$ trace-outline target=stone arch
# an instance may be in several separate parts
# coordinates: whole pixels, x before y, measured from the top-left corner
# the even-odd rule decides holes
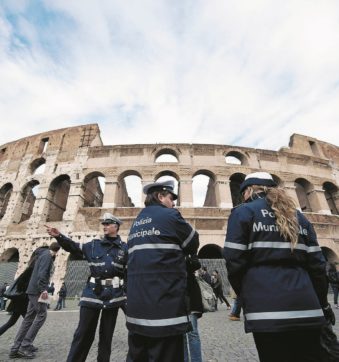
[[[14,279],[16,274],[19,262],[19,252],[17,248],[13,247],[6,249],[0,256],[0,278],[1,282],[6,282],[10,284]]]
[[[238,151],[230,151],[226,153],[225,154],[225,160],[226,164],[244,165],[248,165],[248,161],[246,156],[242,153]]]
[[[235,173],[231,175],[229,179],[230,181],[230,186],[232,201],[233,207],[234,207],[243,202],[243,200],[242,196],[240,192],[240,186],[242,182],[243,182],[245,178],[245,174],[241,173]]]
[[[332,250],[332,249],[328,247],[322,246],[321,248],[324,255],[327,261],[331,263],[337,262],[338,264],[339,260],[339,256],[336,253],[336,252]]]
[[[313,188],[311,183],[305,179],[303,178],[297,178],[295,181],[296,192],[300,207],[300,209],[304,212],[312,212],[312,209],[310,201],[308,196],[310,192],[311,192]]]
[[[71,181],[69,175],[63,174],[56,177],[51,183],[48,190],[47,199],[48,204],[47,209],[47,221],[61,221],[64,213],[66,209],[70,187]]]
[[[117,206],[128,207],[141,206],[142,196],[142,177],[140,173],[136,170],[126,170],[118,176],[118,185],[117,189],[116,200]]]
[[[104,174],[98,171],[94,171],[86,175],[83,182],[83,189],[82,193],[83,199],[83,207],[101,207],[103,203],[103,199],[105,190],[105,178]]]
[[[192,178],[193,205],[193,206],[204,207],[217,207],[216,195],[215,184],[216,177],[214,173],[208,170],[203,169],[195,172]]]
[[[6,249],[0,256],[0,262],[11,262],[9,261],[18,262],[19,260],[19,251],[17,248],[13,247]]]
[[[198,255],[199,259],[222,259],[223,257],[222,248],[219,246],[215,244],[208,244],[204,246],[199,250]]]
[[[179,161],[179,159],[178,152],[170,148],[165,148],[160,150],[159,150],[155,153],[154,160],[155,163],[165,162],[178,163]],[[168,160],[166,157],[163,156],[168,156]],[[162,161],[161,159],[162,157],[163,159]]]
[[[30,167],[31,174],[40,174],[44,173],[46,161],[46,159],[42,157],[40,157],[31,162]]]
[[[39,181],[35,180],[31,180],[22,187],[18,201],[14,211],[13,222],[21,223],[27,220],[31,217],[36,199],[38,191],[39,185]]]
[[[278,176],[274,174],[271,173],[271,175],[273,179],[276,183],[278,187],[283,187],[283,183],[282,179]]]
[[[324,182],[323,184],[323,188],[325,195],[326,200],[328,204],[330,210],[332,215],[338,215],[339,201],[339,196],[338,187],[332,183],[330,182]]]
[[[6,212],[9,200],[11,196],[13,190],[13,186],[11,183],[7,183],[3,185],[0,190],[0,220],[2,219]]]

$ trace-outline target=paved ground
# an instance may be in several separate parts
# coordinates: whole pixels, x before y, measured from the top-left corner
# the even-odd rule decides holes
[[[243,322],[234,322],[227,320],[228,312],[223,304],[219,307],[219,311],[205,314],[199,322],[199,327],[202,340],[202,346],[204,362],[257,362],[258,360],[256,349],[251,334],[244,334]],[[47,321],[39,333],[35,341],[35,345],[39,348],[35,361],[44,362],[62,362],[66,360],[73,334],[77,324],[79,315],[76,303],[68,301],[67,309],[60,311],[49,310]],[[125,361],[127,350],[127,333],[124,322],[124,316],[121,310],[118,318],[116,330],[113,339],[111,361],[117,362],[121,362]],[[0,337],[0,362],[13,361],[8,358],[8,353],[18,327],[21,321],[21,318],[17,324]],[[87,360],[89,362],[95,362],[97,350],[97,336]],[[0,324],[3,324],[8,318],[7,312],[0,312]],[[339,309],[335,311],[338,322],[334,329],[339,337]]]

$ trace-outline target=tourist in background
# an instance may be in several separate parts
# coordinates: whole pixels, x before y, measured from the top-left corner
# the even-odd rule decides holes
[[[63,282],[60,289],[58,293],[57,293],[59,297],[58,298],[57,304],[54,310],[62,310],[60,309],[65,308],[65,301],[64,303],[67,294],[67,290],[64,282]]]
[[[222,304],[224,301],[227,306],[228,311],[229,310],[231,309],[231,305],[230,304],[226,298],[223,293],[223,288],[221,276],[217,270],[213,270],[215,271],[212,273],[211,283],[212,281],[212,287],[214,291],[216,298],[216,310],[218,309],[217,306],[218,300],[219,298]]]
[[[36,259],[26,292],[29,300],[28,304],[27,311],[15,338],[14,343],[11,348],[9,358],[24,358],[31,359],[36,357],[33,349],[33,342],[37,334],[43,325],[47,317],[47,306],[48,294],[47,290],[52,267],[55,257],[60,247],[57,242],[52,242],[48,249],[40,248],[39,252]]]

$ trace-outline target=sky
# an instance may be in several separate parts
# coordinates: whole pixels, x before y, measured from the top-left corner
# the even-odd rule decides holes
[[[211,143],[277,150],[288,145],[292,133],[307,135],[339,146],[339,2],[335,0],[82,0],[0,0],[0,111],[1,123],[0,144],[38,133],[55,129],[91,123],[99,124],[104,145],[151,143]]]

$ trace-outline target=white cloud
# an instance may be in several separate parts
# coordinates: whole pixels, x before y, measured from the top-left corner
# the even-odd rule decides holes
[[[255,0],[245,2],[216,0],[204,1],[103,1],[46,1],[30,2],[11,1],[0,7],[0,113],[2,121],[1,144],[29,135],[48,130],[96,121],[101,127],[104,144],[171,142],[219,143],[273,149],[288,145],[289,136],[294,133],[302,133],[337,145],[339,102],[339,4],[334,0],[291,1]]]

